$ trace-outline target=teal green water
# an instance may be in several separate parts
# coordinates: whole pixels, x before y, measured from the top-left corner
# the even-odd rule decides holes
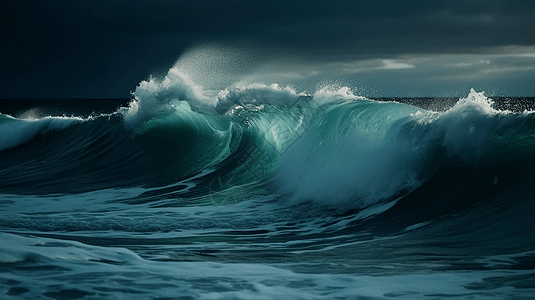
[[[309,96],[285,87],[258,85],[222,91],[212,98],[182,83],[154,92],[152,84],[141,85],[134,94],[135,100],[118,109],[90,114],[87,102],[72,103],[59,114],[47,112],[34,103],[14,112],[0,109],[0,291],[3,299],[339,299],[532,299],[535,286],[534,187],[535,118],[528,107],[526,98],[497,102],[475,91],[444,109],[434,112],[441,99],[427,99],[425,105],[413,105],[416,100],[380,101],[356,97],[345,89],[323,90]],[[106,110],[110,103],[95,102],[91,110]]]

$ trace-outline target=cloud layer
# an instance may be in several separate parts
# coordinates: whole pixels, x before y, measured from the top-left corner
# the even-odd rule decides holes
[[[405,94],[424,88],[415,81],[421,77],[436,90],[448,90],[447,85],[440,85],[437,81],[462,76],[494,85],[505,93],[535,94],[533,87],[526,87],[532,78],[535,38],[531,31],[535,26],[535,2],[527,1],[366,1],[261,1],[239,0],[230,1],[212,0],[186,1],[155,0],[75,1],[57,0],[23,1],[4,1],[0,10],[3,67],[0,74],[0,97],[127,97],[139,82],[152,74],[164,73],[180,55],[196,44],[214,44],[248,49],[246,68],[232,68],[240,73],[248,73],[257,68],[266,70],[277,66],[276,62],[286,61],[279,70],[281,78],[311,76],[333,76],[337,74],[345,81],[349,75],[364,85],[375,86],[384,93]],[[241,63],[236,54],[232,59],[237,64]],[[394,79],[402,83],[385,84]],[[507,80],[513,81],[510,89]],[[407,77],[415,78],[412,83]],[[411,85],[400,89],[403,84]]]

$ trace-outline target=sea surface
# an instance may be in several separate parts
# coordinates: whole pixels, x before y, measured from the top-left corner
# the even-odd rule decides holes
[[[276,84],[234,85],[218,91],[205,91],[185,75],[173,70],[162,80],[151,78],[140,83],[130,99],[0,100],[0,299],[535,299],[535,98],[491,97],[473,89],[461,97],[437,98],[387,98],[369,99],[355,95],[349,87],[329,86],[309,94]]]

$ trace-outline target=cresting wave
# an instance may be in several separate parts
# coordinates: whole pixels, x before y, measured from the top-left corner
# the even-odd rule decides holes
[[[0,149],[3,155],[0,190],[22,193],[77,193],[108,188],[144,186],[162,188],[161,192],[169,196],[169,185],[173,194],[189,200],[191,205],[214,204],[213,197],[218,197],[217,204],[227,204],[249,199],[268,190],[285,195],[284,199],[292,203],[308,202],[361,209],[380,202],[393,200],[416,189],[445,169],[498,169],[505,167],[524,169],[533,164],[535,117],[529,112],[517,113],[492,109],[492,100],[473,90],[446,112],[435,112],[400,103],[375,101],[354,95],[348,87],[324,88],[311,95],[274,84],[237,84],[220,91],[206,91],[174,67],[163,80],[152,78],[138,85],[130,105],[110,114],[87,118],[71,117],[48,117],[37,119],[18,119],[2,114],[0,120]],[[181,182],[194,176],[194,187],[185,189]],[[26,188],[30,182],[37,182],[30,190]],[[240,190],[240,197],[235,196],[236,190]],[[63,184],[68,176],[70,184]]]
[[[354,95],[348,87],[330,87],[308,94],[274,84],[236,84],[222,90],[204,90],[176,68],[163,81],[152,78],[139,84],[129,105],[107,114],[74,117],[58,116],[37,117],[31,110],[17,118],[0,113],[0,269],[0,287],[6,299],[31,298],[124,298],[125,293],[146,298],[186,296],[194,298],[227,297],[239,299],[261,298],[278,299],[283,297],[325,299],[367,296],[371,299],[401,298],[422,299],[466,296],[475,299],[525,298],[533,294],[533,267],[535,243],[533,236],[535,144],[535,113],[497,110],[491,99],[473,89],[449,109],[437,112],[398,102],[370,100]]]
[[[137,86],[132,99],[92,101],[56,99],[45,105],[31,101],[6,105],[12,110],[0,112],[0,292],[2,299],[109,299],[135,297],[154,299],[181,297],[199,299],[211,298],[322,299],[365,297],[371,299],[443,299],[447,298],[502,299],[531,298],[534,290],[535,248],[534,230],[535,196],[535,114],[523,109],[535,107],[534,98],[492,98],[473,90],[457,101],[437,99],[399,99],[371,100],[356,95],[348,86],[326,86],[309,93],[290,86],[258,83],[260,74],[246,75],[245,56],[232,54],[227,61],[217,59],[217,51],[200,49],[184,56],[163,79],[150,78]],[[49,116],[44,112],[60,110],[63,115]],[[242,69],[231,72],[234,65]]]
[[[78,121],[82,121],[82,119],[75,117],[71,118],[65,117],[47,117],[40,119],[32,119],[20,120],[12,117],[12,116],[0,114],[0,151],[12,148],[29,142],[40,134],[44,134],[52,130],[60,130],[68,127]]]

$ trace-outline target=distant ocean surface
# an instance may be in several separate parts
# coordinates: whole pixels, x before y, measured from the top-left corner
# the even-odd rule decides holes
[[[144,80],[129,99],[0,100],[0,299],[535,299],[535,98],[495,98],[473,89],[460,98],[392,98],[370,99],[354,95],[348,87],[327,87],[307,95],[289,87],[262,84],[238,85],[219,91],[204,91],[183,74],[171,71],[164,80]]]

